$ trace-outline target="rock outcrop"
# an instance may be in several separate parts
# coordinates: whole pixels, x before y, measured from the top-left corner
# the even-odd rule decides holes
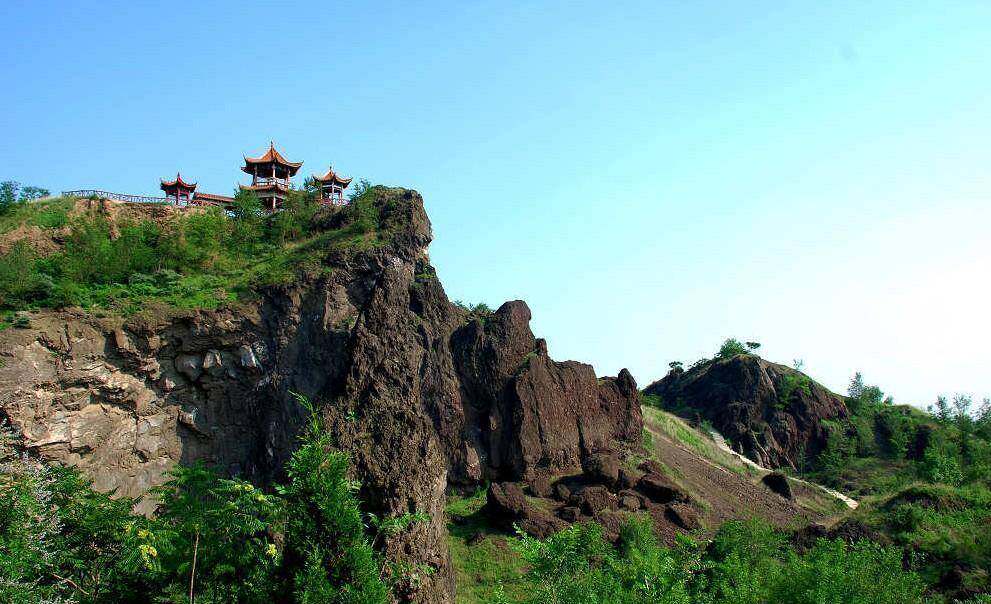
[[[411,190],[374,188],[379,238],[368,246],[327,245],[321,270],[300,277],[294,284],[265,288],[251,301],[215,311],[145,313],[132,319],[99,318],[80,311],[31,313],[29,327],[0,332],[0,413],[23,437],[24,446],[40,458],[77,465],[94,478],[97,488],[137,497],[161,482],[171,466],[197,460],[262,483],[278,478],[306,415],[293,393],[312,399],[340,448],[350,453],[368,510],[384,517],[419,510],[432,518],[384,541],[384,551],[391,560],[428,565],[436,570],[408,591],[409,602],[453,602],[453,572],[447,555],[443,507],[447,487],[508,480],[548,494],[551,476],[580,473],[593,455],[612,446],[636,446],[642,427],[637,386],[625,369],[617,378],[597,378],[590,365],[550,360],[546,346],[529,329],[530,311],[523,301],[508,302],[492,314],[471,313],[449,301],[425,253],[432,232],[419,195]],[[512,487],[502,491],[504,508],[526,518],[526,497]],[[349,212],[337,211],[323,216],[325,230],[348,228]],[[542,516],[547,531],[564,525],[557,517]],[[144,501],[143,511],[153,511],[154,502]]]
[[[828,435],[824,420],[846,418],[848,413],[843,399],[794,369],[770,362],[753,355],[742,354],[724,359],[716,359],[702,363],[688,370],[675,369],[661,380],[647,387],[644,393],[659,396],[665,408],[706,420],[733,444],[737,451],[768,467],[796,467],[802,455],[812,460],[825,446]]]

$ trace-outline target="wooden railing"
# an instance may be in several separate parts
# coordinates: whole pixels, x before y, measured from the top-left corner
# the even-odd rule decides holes
[[[62,191],[62,197],[78,197],[82,198],[93,197],[133,203],[156,203],[161,204],[166,203],[172,203],[173,198],[144,196],[124,194],[98,190],[75,190],[71,191]]]

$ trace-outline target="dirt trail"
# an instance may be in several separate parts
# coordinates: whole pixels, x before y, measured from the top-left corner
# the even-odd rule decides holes
[[[708,430],[717,446],[722,450],[732,455],[738,459],[743,463],[761,472],[769,473],[773,471],[758,464],[752,460],[736,452],[731,449],[723,436],[718,432],[714,430]],[[819,484],[792,477],[788,477],[792,481],[812,487],[823,491],[840,500],[851,509],[856,509],[859,505],[857,501],[842,493]]]

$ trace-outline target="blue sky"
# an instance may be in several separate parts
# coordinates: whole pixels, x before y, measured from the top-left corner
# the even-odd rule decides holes
[[[0,176],[54,189],[97,188],[155,195],[159,178],[181,171],[209,192],[228,193],[240,179],[240,154],[260,153],[270,140],[308,173],[333,164],[343,173],[422,192],[436,232],[431,255],[451,298],[497,305],[506,299],[525,298],[554,358],[585,360],[607,375],[629,366],[642,386],[662,376],[669,361],[710,355],[727,336],[763,341],[764,357],[786,362],[801,357],[808,373],[841,391],[855,369],[903,402],[927,404],[939,393],[991,394],[989,292],[991,265],[991,46],[987,42],[991,5],[986,2],[750,2],[340,3],[6,2],[0,28],[4,94]]]

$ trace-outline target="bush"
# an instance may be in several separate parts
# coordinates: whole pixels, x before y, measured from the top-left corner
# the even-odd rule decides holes
[[[0,601],[17,603],[56,602],[144,602],[259,603],[277,601],[307,603],[386,603],[390,593],[381,578],[381,559],[373,550],[355,494],[358,486],[347,478],[348,457],[332,450],[315,419],[288,465],[288,484],[268,493],[241,479],[224,479],[205,466],[177,467],[167,482],[153,492],[160,504],[153,519],[131,514],[132,500],[114,499],[94,491],[75,469],[40,464],[14,452],[8,436],[0,446]],[[372,523],[381,531],[393,535],[421,517],[411,514]]]
[[[45,297],[51,290],[52,282],[39,272],[36,265],[37,259],[34,252],[26,241],[22,240],[14,243],[6,254],[0,255],[0,308],[18,308]]]
[[[601,527],[592,523],[575,525],[543,541],[521,534],[514,546],[528,566],[527,575],[535,587],[525,601],[543,604],[549,602],[572,603],[637,603],[688,604],[694,601],[689,594],[688,582],[697,570],[697,559],[687,544],[682,552],[669,550],[659,544],[648,519],[631,519],[622,527],[620,548],[616,550],[603,539]]]
[[[746,354],[750,351],[745,345],[734,338],[729,338],[722,344],[717,354],[717,358],[729,358],[741,354]]]
[[[851,546],[840,539],[818,541],[811,551],[801,556],[793,552],[789,554],[782,573],[771,591],[770,601],[786,604],[818,604],[825,603],[848,604],[904,604],[922,601],[924,584],[916,573],[902,570],[902,553],[898,548],[884,547],[869,541],[860,541]]]
[[[933,439],[923,452],[922,458],[918,466],[921,477],[929,482],[953,485],[959,485],[964,478],[959,459],[959,452],[955,445],[938,439]]]
[[[807,395],[811,395],[811,382],[809,378],[796,371],[795,373],[787,372],[782,375],[777,385],[778,398],[775,405],[779,409],[786,409],[791,403],[796,393],[801,392]]]
[[[924,583],[915,572],[903,570],[901,550],[864,541],[850,545],[841,540],[820,540],[808,551],[801,554],[790,547],[784,535],[760,520],[726,522],[704,549],[683,536],[674,548],[663,547],[656,539],[649,520],[632,518],[622,528],[617,549],[603,541],[601,528],[593,524],[575,525],[543,541],[523,535],[515,543],[525,563],[533,588],[524,602],[639,604],[656,602],[722,604],[762,604],[768,602],[787,604],[908,604],[922,602]],[[503,595],[495,601],[508,601]]]
[[[16,243],[0,256],[0,310],[17,310],[35,307],[98,306],[126,314],[146,308],[151,299],[181,308],[213,308],[235,299],[234,292],[245,294],[259,287],[290,282],[301,272],[319,270],[329,247],[344,244],[364,245],[376,241],[367,235],[381,228],[376,197],[368,188],[352,207],[343,211],[338,227],[313,237],[319,207],[313,190],[290,191],[284,211],[265,216],[253,191],[239,190],[229,214],[216,207],[185,213],[161,225],[151,220],[113,223],[96,213],[68,216],[74,199],[56,200],[22,208],[6,218],[0,228],[12,229],[23,223],[50,228],[67,228],[61,250],[41,258],[27,242]]]

